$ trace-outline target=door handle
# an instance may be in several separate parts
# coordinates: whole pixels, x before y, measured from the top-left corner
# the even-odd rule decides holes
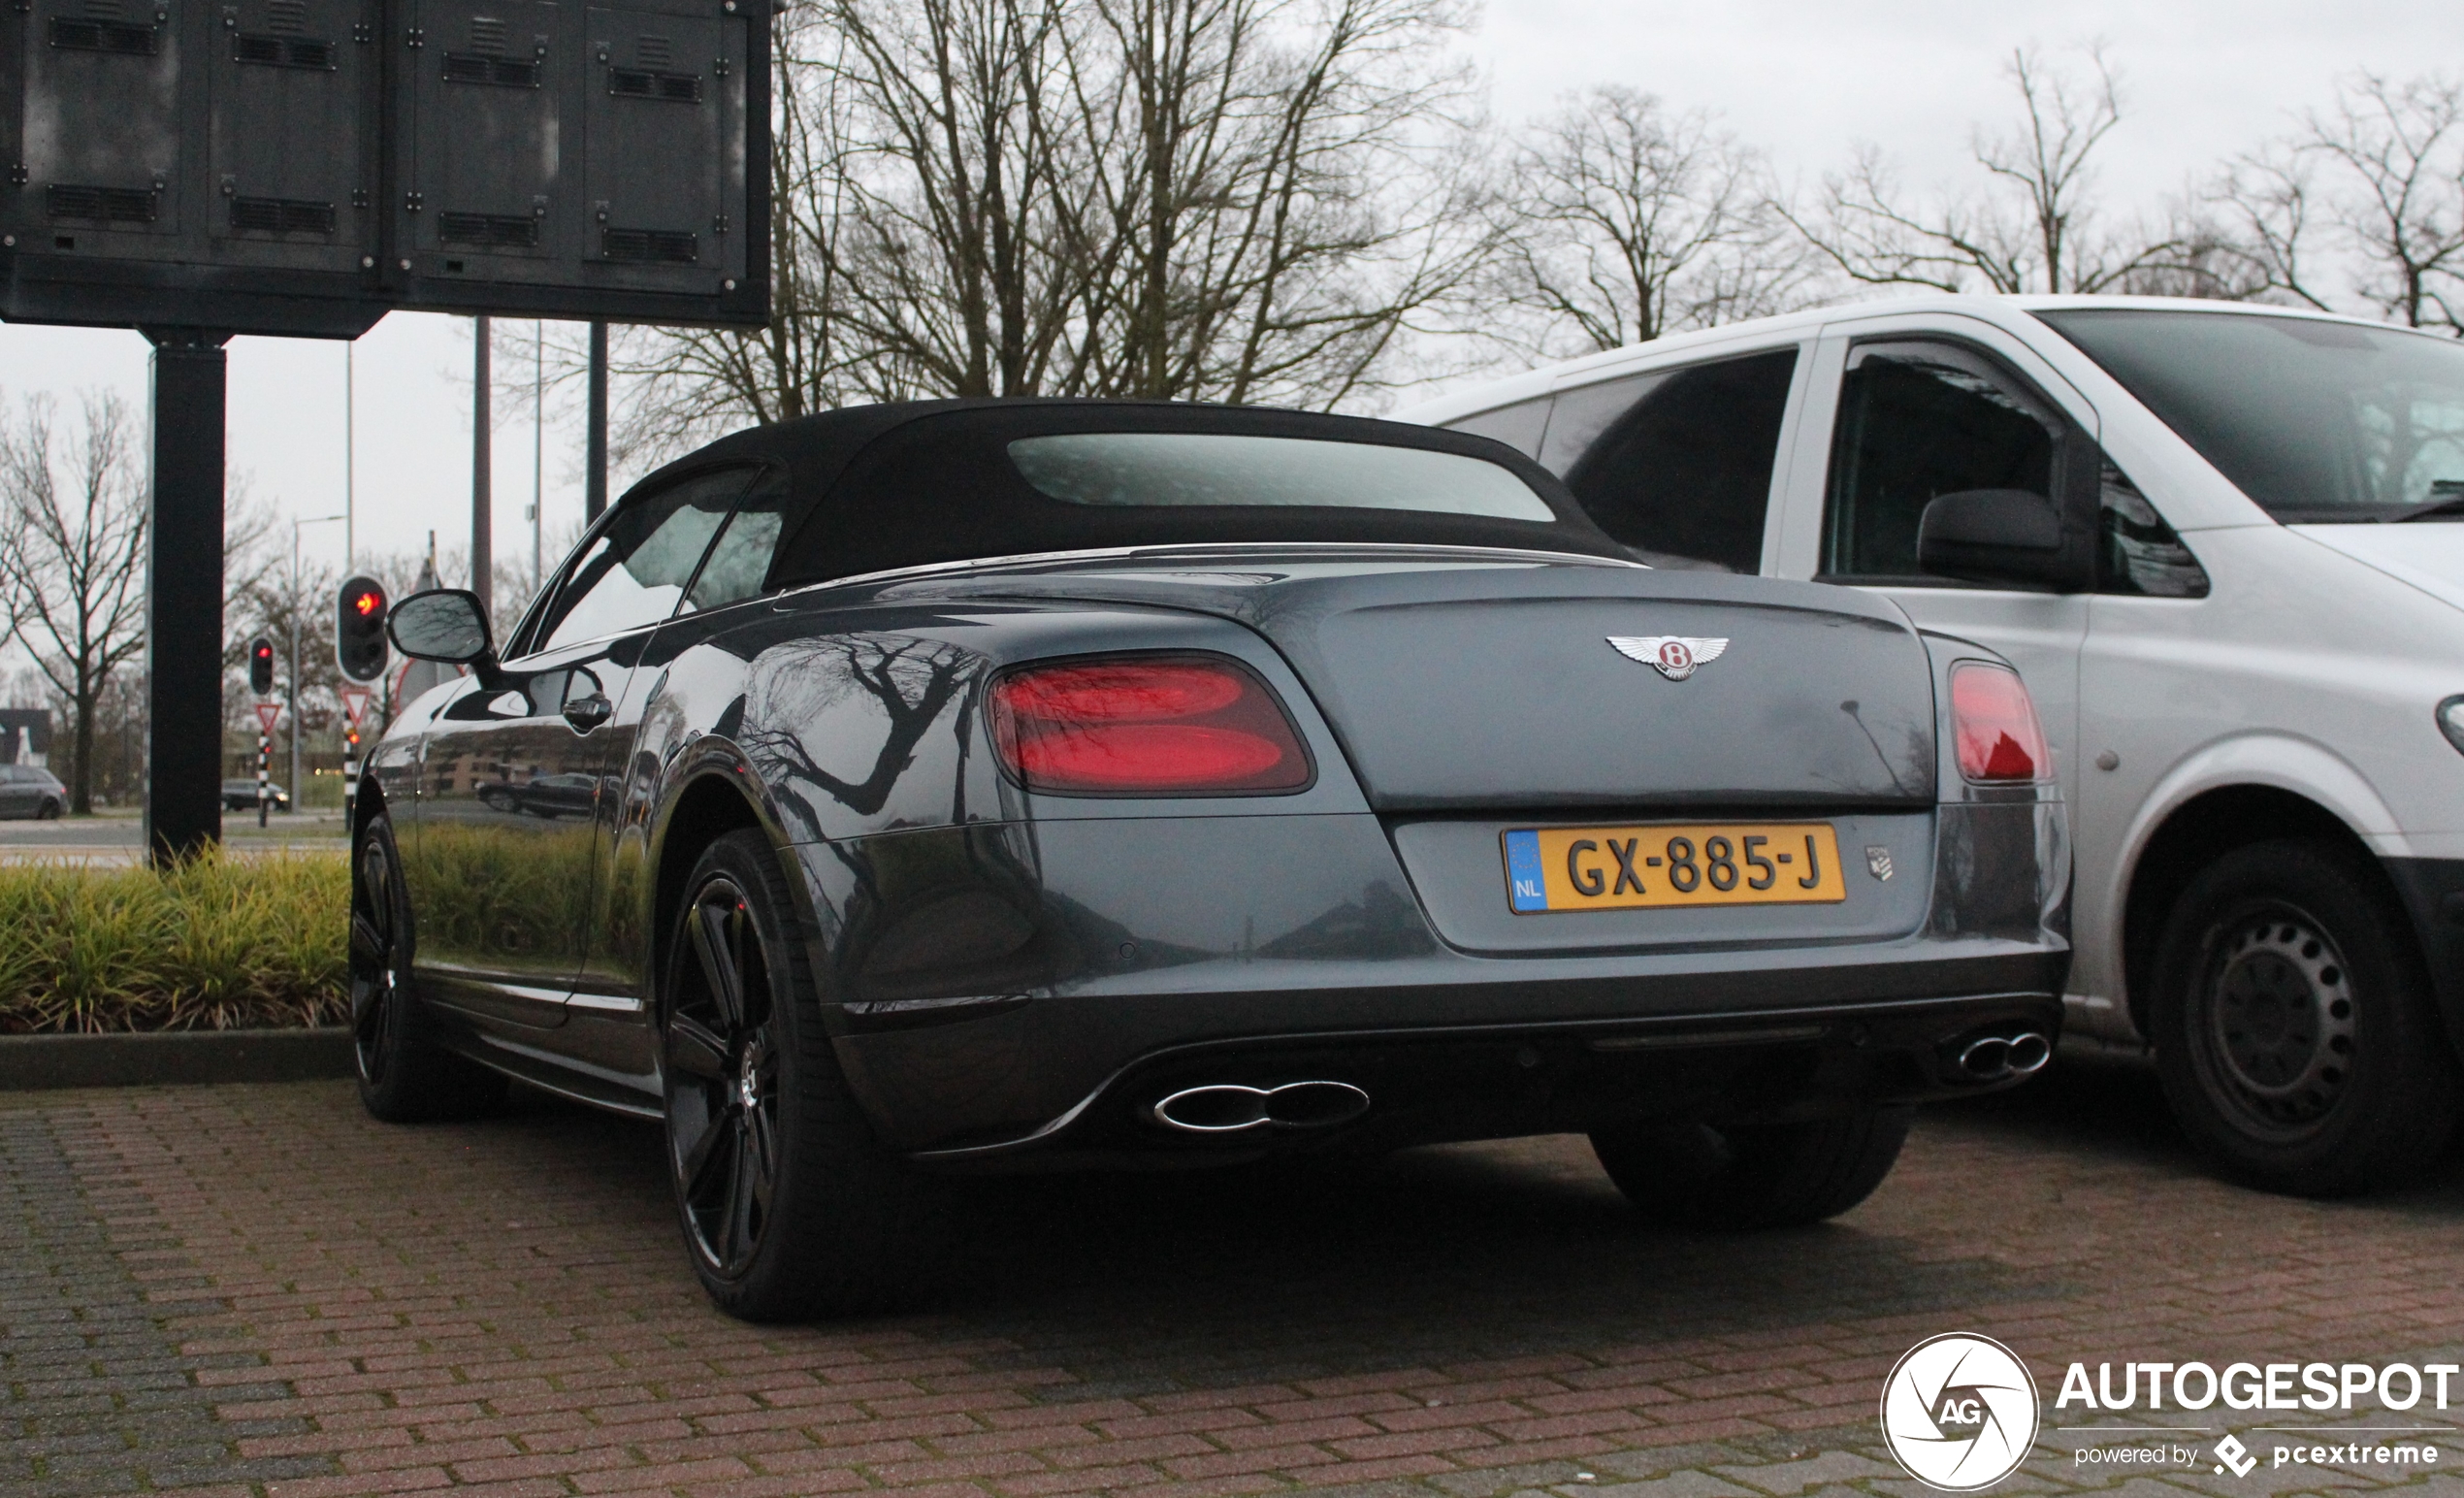
[[[603,694],[596,693],[566,701],[561,713],[576,733],[586,734],[604,723],[612,716],[615,704]]]

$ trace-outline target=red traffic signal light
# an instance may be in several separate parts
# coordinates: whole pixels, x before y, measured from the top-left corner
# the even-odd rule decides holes
[[[275,648],[271,639],[261,636],[251,641],[248,653],[248,678],[251,691],[258,696],[270,695],[274,687]]]
[[[385,631],[389,600],[383,585],[371,577],[357,574],[341,583],[337,599],[336,657],[340,672],[346,680],[362,683],[373,682],[383,675],[390,656]]]

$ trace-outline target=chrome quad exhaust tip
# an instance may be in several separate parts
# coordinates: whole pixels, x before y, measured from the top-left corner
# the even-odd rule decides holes
[[[1368,1112],[1372,1102],[1366,1091],[1347,1083],[1310,1079],[1263,1089],[1240,1084],[1202,1085],[1171,1093],[1152,1104],[1151,1115],[1160,1124],[1179,1131],[1204,1135],[1225,1135],[1265,1128],[1311,1129],[1331,1127],[1356,1120]]]
[[[2030,1030],[2009,1035],[1991,1035],[1972,1041],[1960,1052],[1956,1062],[1962,1077],[1980,1083],[2029,1075],[2043,1068],[2052,1058],[2052,1043],[2045,1034]]]

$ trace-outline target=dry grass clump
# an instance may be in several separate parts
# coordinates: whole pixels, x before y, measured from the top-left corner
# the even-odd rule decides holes
[[[238,860],[211,853],[161,872],[145,867],[98,868],[59,863],[0,864],[0,1034],[296,1026],[340,1023],[347,1013],[346,940],[349,872],[346,859],[291,853]]]

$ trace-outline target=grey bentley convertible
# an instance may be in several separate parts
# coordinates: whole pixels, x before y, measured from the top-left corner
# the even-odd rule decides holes
[[[976,401],[853,408],[730,436],[650,476],[596,525],[501,646],[469,593],[406,598],[390,623],[404,652],[465,669],[405,709],[373,753],[356,815],[350,970],[364,1098],[378,1117],[405,1121],[481,1106],[507,1077],[663,1124],[688,1254],[718,1305],[754,1319],[848,1310],[899,1295],[949,1236],[953,1173],[1217,1163],[1565,1130],[1588,1133],[1607,1173],[1647,1217],[1736,1229],[1812,1221],[1856,1205],[1888,1174],[1918,1101],[2001,1086],[2044,1064],[2059,1021],[2069,874],[2061,807],[2026,689],[1990,650],[1917,630],[1888,602],[1843,589],[1644,566],[1587,521],[1557,478],[1487,439],[1360,419],[1166,404]]]

